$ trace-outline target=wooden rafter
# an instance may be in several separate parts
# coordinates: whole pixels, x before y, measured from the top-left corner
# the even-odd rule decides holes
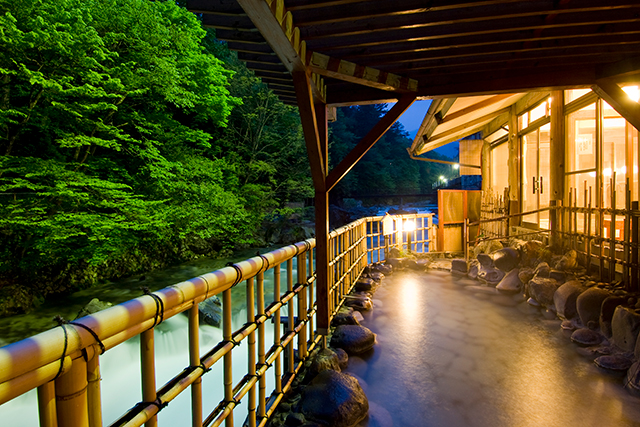
[[[610,105],[623,117],[637,129],[640,130],[640,105],[629,97],[612,79],[601,79],[591,88]]]
[[[327,178],[327,189],[330,190],[342,179],[369,150],[409,107],[415,100],[415,94],[407,94],[402,97],[397,102],[362,139],[329,174]]]
[[[490,106],[509,98],[513,94],[500,94],[502,95],[497,95],[490,98],[486,99],[450,114],[446,115],[443,119],[439,120],[439,124],[445,123],[456,119],[479,110]]]
[[[407,92],[416,91],[418,84],[417,80],[405,78],[395,74],[383,72],[370,67],[363,67],[347,61],[335,59],[328,56],[315,52],[310,53],[309,68],[318,74],[337,79],[380,89],[392,91]]]

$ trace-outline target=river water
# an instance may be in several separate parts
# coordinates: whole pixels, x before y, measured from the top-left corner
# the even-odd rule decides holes
[[[390,413],[395,427],[497,427],[640,426],[640,399],[624,391],[622,378],[607,375],[577,352],[569,337],[560,327],[560,323],[516,298],[499,295],[489,295],[472,288],[477,282],[466,279],[456,279],[447,272],[433,272],[423,274],[399,272],[387,277],[374,296],[374,311],[365,314],[364,325],[377,334],[378,344],[367,357],[351,359],[347,370],[363,380],[365,392],[373,406],[380,406]]]

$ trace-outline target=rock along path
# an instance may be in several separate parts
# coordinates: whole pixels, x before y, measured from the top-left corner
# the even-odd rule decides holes
[[[374,297],[374,310],[365,314],[363,324],[377,334],[378,345],[362,358],[352,356],[346,370],[364,381],[362,385],[371,403],[389,410],[395,427],[493,427],[640,426],[640,398],[631,395],[622,388],[623,378],[607,376],[589,360],[578,354],[567,333],[560,329],[560,319],[546,320],[541,311],[513,297],[480,292],[472,287],[478,282],[453,277],[447,272],[433,271],[428,273],[396,272],[386,277]]]

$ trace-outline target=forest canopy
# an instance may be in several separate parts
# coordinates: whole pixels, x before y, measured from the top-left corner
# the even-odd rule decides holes
[[[235,248],[265,244],[263,231],[265,219],[282,218],[291,213],[287,203],[304,201],[314,195],[297,107],[285,105],[208,30],[203,28],[197,16],[173,1],[129,0],[0,0],[0,316],[29,309],[48,296],[95,284],[100,278],[116,278],[202,256],[217,256]],[[335,190],[337,198],[375,192],[394,194],[424,191],[439,172],[409,158],[405,150],[410,142],[400,125],[395,125]],[[338,119],[331,127],[330,160],[334,167],[384,113],[385,106],[341,108]]]

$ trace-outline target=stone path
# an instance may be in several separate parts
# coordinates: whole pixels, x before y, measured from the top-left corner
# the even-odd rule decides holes
[[[359,377],[370,402],[389,410],[395,427],[495,427],[640,426],[640,398],[632,396],[622,388],[623,379],[605,375],[591,362],[578,354],[568,335],[560,329],[560,321],[510,297],[485,293],[475,287],[477,282],[466,279],[455,280],[448,272],[435,271],[428,273],[398,272],[386,277],[374,296],[375,310],[366,314],[362,324],[377,334],[378,343],[370,353],[362,358],[352,357],[347,371]]]

